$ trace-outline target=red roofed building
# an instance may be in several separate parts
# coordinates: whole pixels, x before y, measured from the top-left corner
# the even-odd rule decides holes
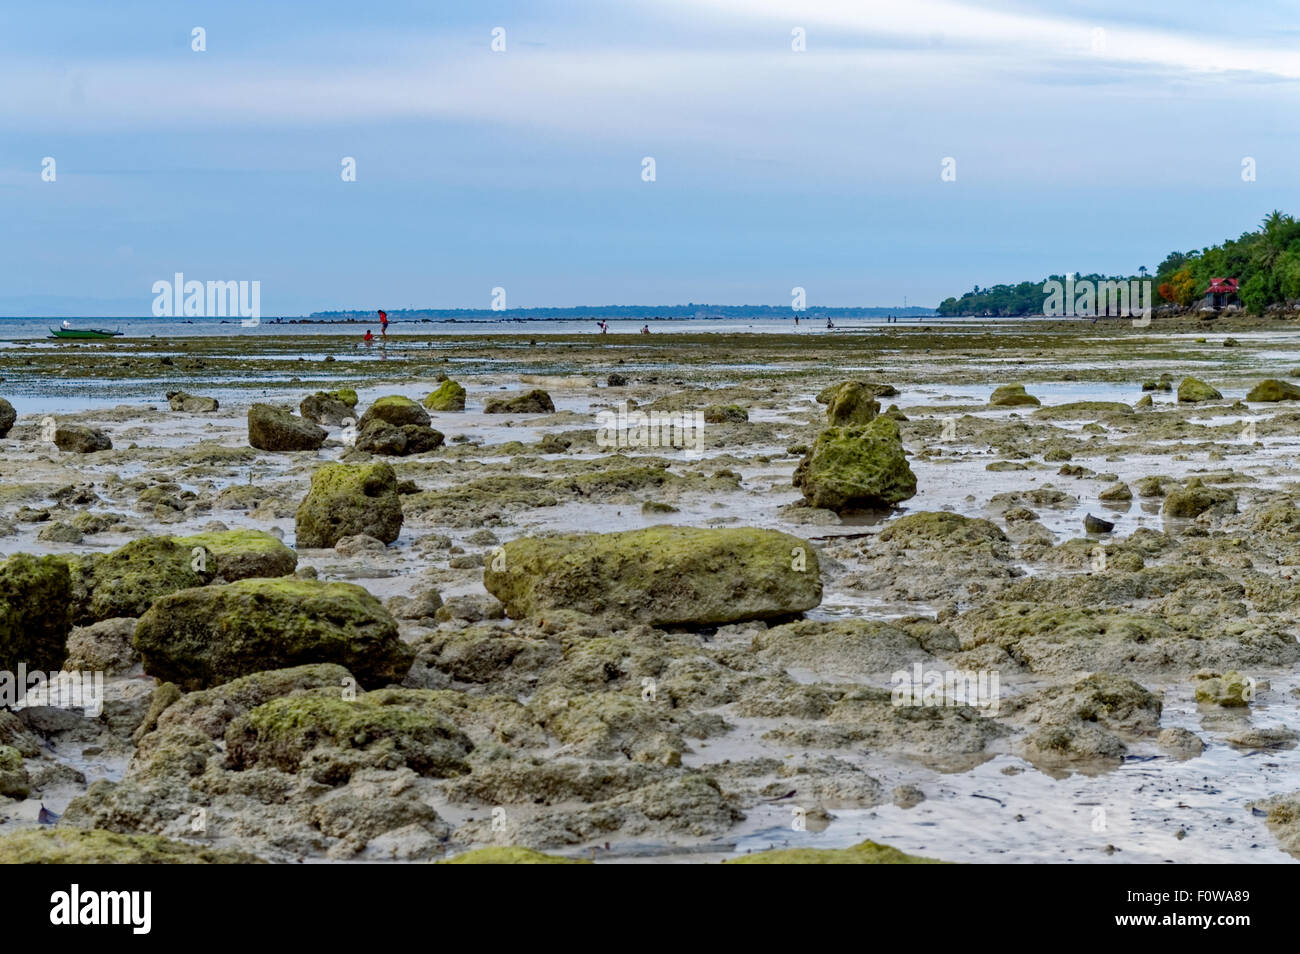
[[[1239,291],[1239,283],[1237,278],[1211,278],[1209,286],[1205,293],[1208,297],[1210,302],[1216,307],[1222,307],[1226,299],[1237,295]]]

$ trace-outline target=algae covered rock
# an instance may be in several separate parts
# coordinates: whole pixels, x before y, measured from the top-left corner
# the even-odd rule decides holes
[[[427,690],[390,690],[361,694],[352,699],[343,698],[334,689],[272,699],[232,722],[224,735],[231,764],[240,770],[267,764],[291,773],[304,772],[322,784],[335,785],[345,782],[359,769],[408,767],[422,776],[445,778],[468,773],[465,757],[473,747],[469,739],[430,702],[434,695]]]
[[[139,621],[134,641],[147,673],[189,689],[203,688],[263,670],[329,662],[347,667],[363,686],[380,686],[403,679],[410,667],[414,654],[398,640],[397,624],[376,598],[357,585],[291,578],[242,580],[234,583],[184,590],[159,599]]]
[[[826,849],[804,848],[771,850],[725,860],[725,864],[943,864],[941,861],[907,854],[889,846],[879,844],[868,840],[846,849]]]
[[[66,642],[70,630],[71,580],[67,563],[55,557],[37,557],[18,553],[0,564],[0,671],[16,672],[20,663],[32,670],[59,670],[66,654]]]
[[[946,548],[956,546],[1001,542],[1007,542],[1006,534],[995,524],[985,519],[969,517],[951,512],[938,511],[908,514],[890,522],[879,535],[880,542],[894,542],[905,547],[925,546]]]
[[[1002,385],[995,389],[989,400],[990,406],[1041,406],[1041,400],[1027,393],[1024,386],[1020,384]]]
[[[264,531],[248,529],[240,530],[207,532],[175,539],[178,544],[189,549],[192,565],[197,563],[202,567],[201,571],[229,582],[252,577],[275,577],[293,574],[297,565],[297,554],[277,537]]]
[[[875,390],[865,382],[857,381],[849,381],[840,386],[831,397],[827,406],[827,419],[830,426],[867,425],[880,414],[880,404],[875,399]]]
[[[0,864],[239,864],[262,863],[258,857],[244,852],[190,844],[151,834],[124,834],[110,831],[61,827],[21,831],[0,837]]]
[[[111,440],[102,430],[82,425],[68,424],[59,424],[55,430],[54,441],[59,450],[85,454],[111,449],[112,445]]]
[[[748,413],[746,409],[738,405],[733,404],[729,405],[714,404],[706,407],[703,412],[705,422],[718,424],[725,423],[743,423],[748,421]]]
[[[363,431],[372,421],[379,421],[398,428],[408,425],[429,426],[430,419],[426,411],[412,399],[399,395],[391,395],[378,398],[365,412],[357,424]]]
[[[813,608],[821,602],[822,587],[816,553],[807,541],[776,531],[747,528],[703,529],[657,525],[643,530],[603,534],[571,534],[517,539],[508,543],[489,562],[484,575],[485,586],[517,618],[559,608],[640,621],[654,625],[712,625],[742,620],[789,616]]]
[[[251,446],[265,451],[287,451],[316,450],[323,444],[328,432],[312,422],[292,415],[289,411],[269,405],[258,403],[251,406],[247,415],[249,442]]]
[[[299,548],[327,548],[335,546],[341,538],[364,534],[389,544],[398,538],[403,520],[402,504],[398,493],[395,473],[387,463],[363,465],[325,465],[313,475],[310,490],[298,508],[296,516],[296,541]]]
[[[539,389],[534,389],[527,392],[509,398],[501,397],[488,399],[485,403],[484,412],[492,414],[525,413],[553,413],[555,409],[554,403],[546,391]]]
[[[22,752],[11,746],[0,744],[0,797],[11,798],[18,800],[26,799],[31,791],[29,778],[24,765]]]
[[[0,438],[6,437],[11,429],[16,420],[17,415],[15,410],[11,403],[0,397]]]
[[[144,613],[156,598],[187,588],[200,586],[212,578],[211,573],[201,573],[195,569],[193,550],[171,538],[150,536],[135,540],[110,553],[82,562],[79,574],[86,592],[84,599],[78,601],[77,622],[96,621],[119,617],[137,617]]]
[[[857,385],[868,390],[875,398],[896,396],[900,393],[894,386],[884,383],[855,380],[842,382],[830,385],[822,389],[815,397],[816,402],[820,404],[829,405],[839,391],[849,385]]]
[[[1300,400],[1300,388],[1293,384],[1275,379],[1265,379],[1255,386],[1246,396],[1246,400],[1250,402],[1275,402],[1295,400]]]
[[[499,865],[506,864],[590,864],[590,860],[570,858],[547,854],[529,848],[514,846],[495,846],[465,852],[454,857],[437,863],[448,864]]]
[[[1215,514],[1233,514],[1237,512],[1237,496],[1227,489],[1206,486],[1199,478],[1192,478],[1182,487],[1169,492],[1162,507],[1162,512],[1165,516],[1172,517],[1192,518],[1208,512]]]
[[[908,463],[897,422],[882,415],[863,427],[832,427],[822,431],[795,471],[793,484],[801,490],[810,506],[834,511],[886,509],[916,494],[916,479]]]
[[[1177,391],[1177,400],[1181,403],[1195,403],[1222,399],[1222,394],[1216,389],[1193,377],[1187,376],[1179,385]]]
[[[442,383],[421,402],[427,410],[438,412],[445,412],[464,411],[466,402],[466,391],[464,387],[455,381],[448,379]]]
[[[1195,688],[1196,702],[1224,707],[1247,707],[1254,696],[1254,681],[1234,670],[1223,674],[1200,679]]]

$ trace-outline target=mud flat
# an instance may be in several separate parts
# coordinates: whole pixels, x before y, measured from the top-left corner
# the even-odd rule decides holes
[[[897,326],[856,334],[400,336],[369,352],[324,335],[118,340],[70,348],[23,341],[0,348],[0,391],[17,417],[0,441],[0,557],[0,667],[104,672],[97,715],[35,697],[0,714],[0,858],[134,859],[154,852],[177,860],[714,862],[793,850],[761,860],[876,862],[1284,862],[1298,856],[1300,596],[1300,406],[1280,384],[1300,384],[1300,332],[1279,322],[1150,325],[1051,322]],[[670,425],[635,435],[611,442],[602,422],[639,412]]]

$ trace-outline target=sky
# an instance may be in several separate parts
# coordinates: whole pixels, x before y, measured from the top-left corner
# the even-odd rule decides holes
[[[931,305],[972,288],[1072,271],[1130,274],[1173,251],[1200,248],[1252,229],[1271,208],[1298,213],[1300,18],[1294,4],[1261,0],[1246,7],[1195,0],[1097,3],[940,0],[586,0],[438,2],[58,2],[0,5],[0,315],[149,315],[157,280],[260,281],[263,315],[294,315],[332,308],[489,307],[501,287],[507,308],[607,304],[787,304],[800,286],[810,306]],[[343,181],[344,158],[355,159],[355,181]]]

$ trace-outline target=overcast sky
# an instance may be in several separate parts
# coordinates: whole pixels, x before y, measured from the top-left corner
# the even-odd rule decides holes
[[[508,307],[625,303],[787,304],[796,284],[815,305],[926,305],[979,286],[1067,271],[1126,272],[1251,229],[1273,207],[1298,213],[1300,20],[1294,4],[979,2],[960,0],[552,0],[548,2],[85,2],[0,7],[0,311],[149,314],[153,283],[182,271],[188,280],[260,280],[264,315],[299,314],[324,308],[489,307],[493,287],[505,287]],[[356,182],[341,180],[343,157],[356,159]],[[1242,158],[1255,159],[1256,181],[1242,181]],[[206,31],[206,51],[192,50],[194,27]],[[505,52],[492,51],[493,28],[504,29]],[[54,158],[55,181],[42,181],[43,158]],[[655,182],[643,181],[643,158],[654,158]],[[956,181],[940,178],[947,157],[955,159]],[[792,50],[797,27],[807,49]]]

